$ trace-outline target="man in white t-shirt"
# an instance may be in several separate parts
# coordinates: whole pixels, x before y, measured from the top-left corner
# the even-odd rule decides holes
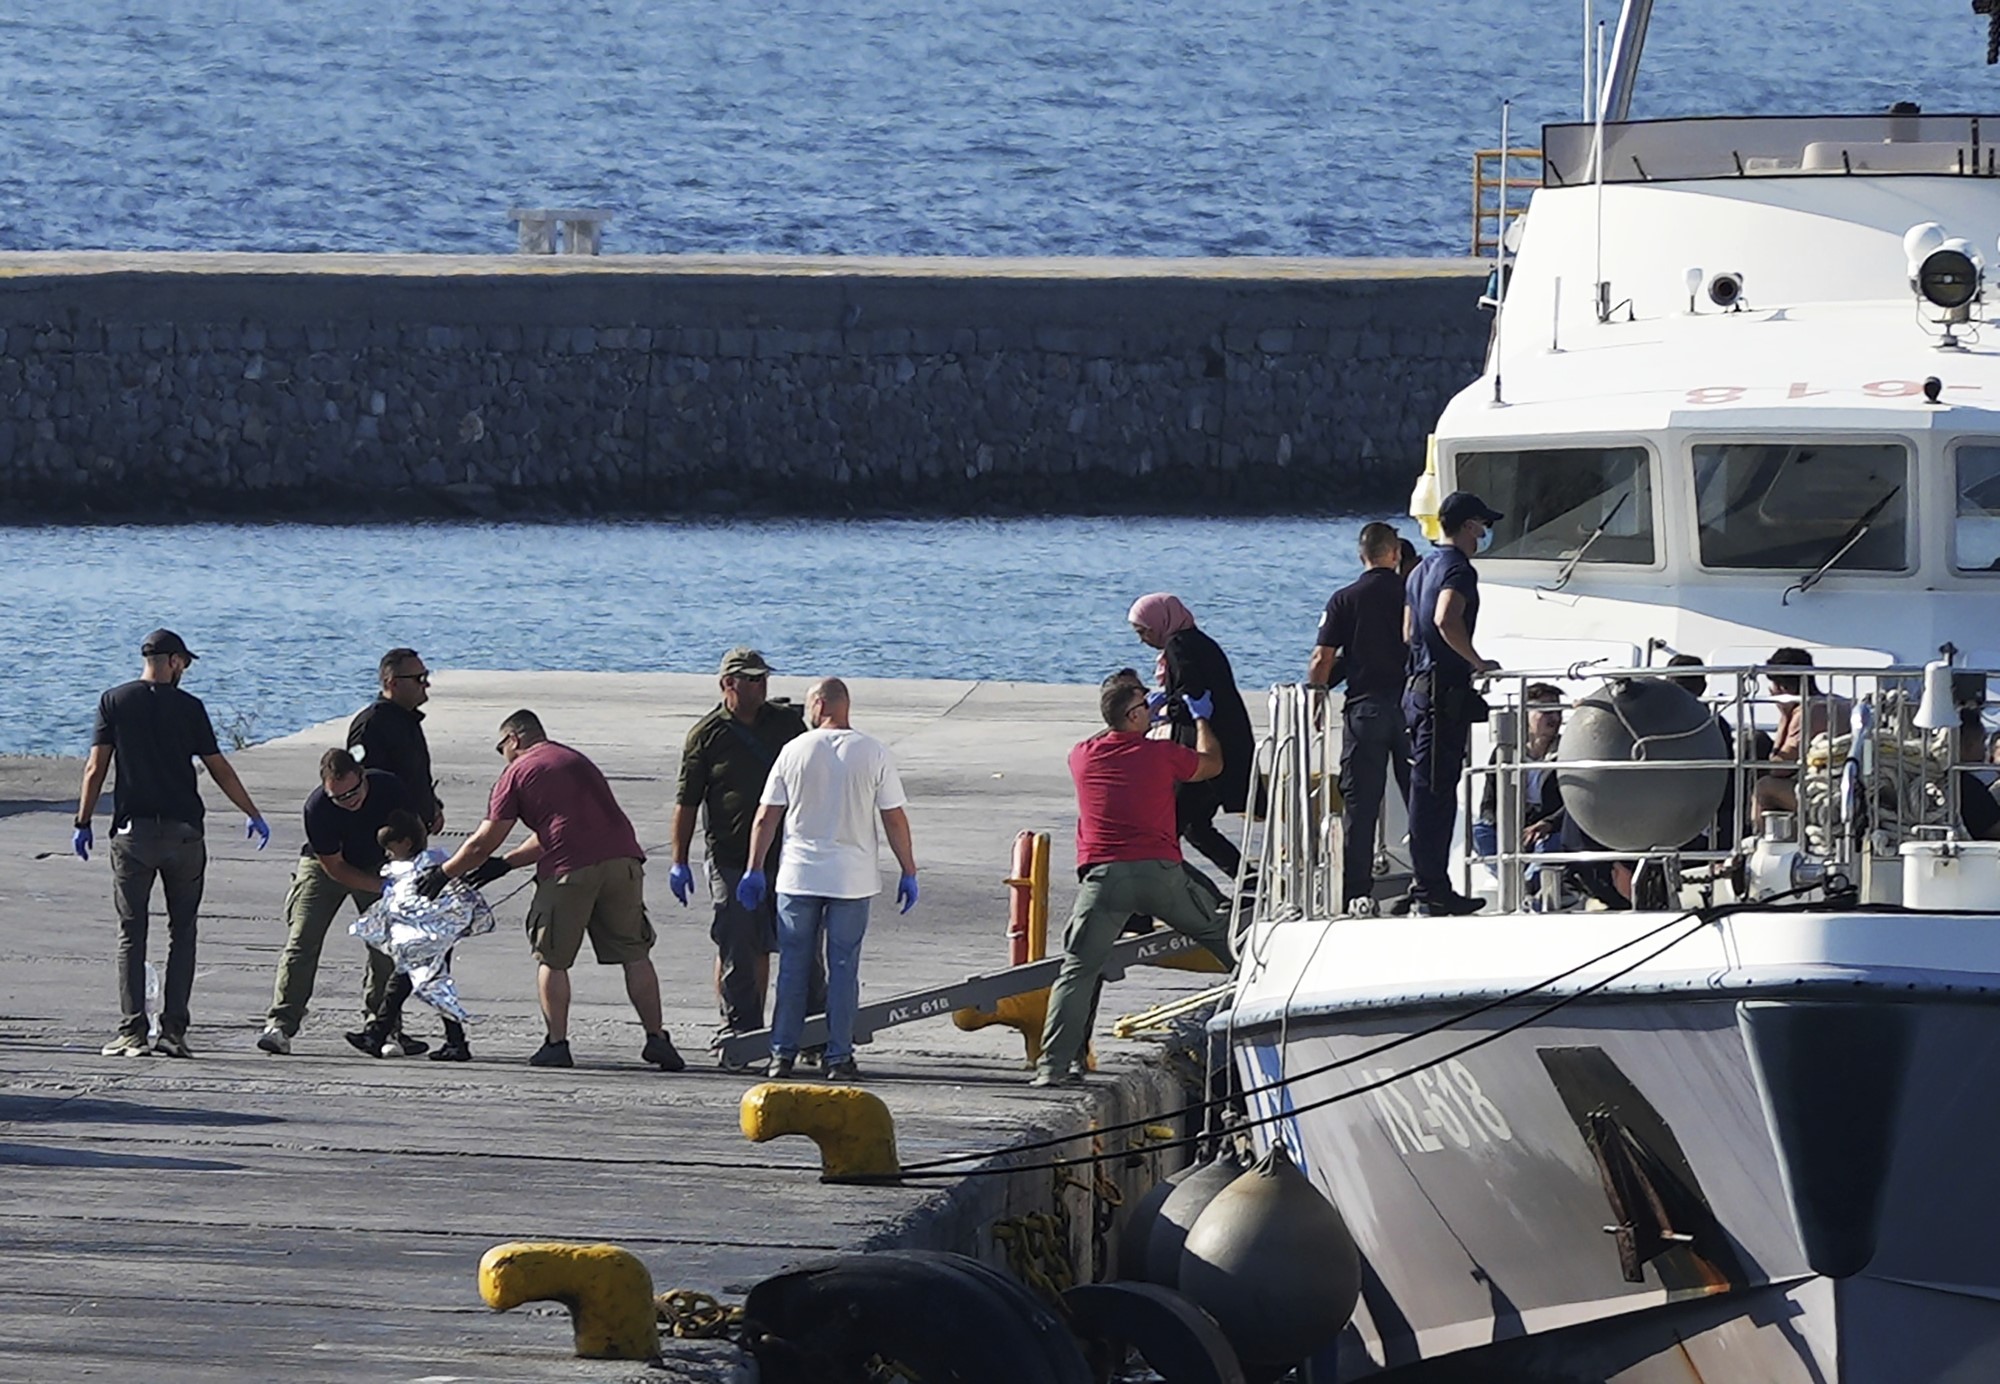
[[[850,726],[850,692],[841,680],[829,677],[810,688],[806,703],[809,731],[782,747],[768,776],[753,827],[748,861],[761,862],[783,826],[776,895],[779,958],[770,1078],[792,1076],[806,1013],[809,976],[823,934],[826,965],[828,1038],[824,1076],[838,1081],[860,1077],[853,1055],[853,1029],[859,994],[858,965],[871,899],[880,891],[879,840],[885,834],[901,870],[896,896],[905,914],[918,900],[917,872],[902,786],[887,746]],[[737,888],[737,899],[746,909],[757,909],[768,886],[763,869],[745,871]]]

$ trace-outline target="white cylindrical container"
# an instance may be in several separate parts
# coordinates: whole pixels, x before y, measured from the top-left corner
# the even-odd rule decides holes
[[[1902,864],[1902,903],[1906,909],[2000,911],[2000,842],[1976,841],[1913,841],[1902,844],[1899,851]]]

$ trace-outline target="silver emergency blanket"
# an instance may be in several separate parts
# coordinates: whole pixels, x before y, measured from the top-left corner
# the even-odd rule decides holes
[[[434,900],[425,898],[415,887],[416,879],[433,865],[441,864],[448,858],[443,850],[427,849],[408,862],[391,862],[383,867],[384,887],[382,898],[351,925],[350,932],[395,962],[397,970],[410,975],[413,994],[460,1023],[472,1021],[458,996],[448,965],[451,949],[465,938],[494,931],[494,912],[476,887],[455,880]]]

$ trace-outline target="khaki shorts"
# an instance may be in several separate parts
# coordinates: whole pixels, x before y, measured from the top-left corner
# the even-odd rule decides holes
[[[567,970],[574,964],[587,932],[599,965],[621,964],[647,958],[656,938],[643,902],[643,861],[623,857],[583,867],[538,882],[525,924],[534,959],[554,970]]]

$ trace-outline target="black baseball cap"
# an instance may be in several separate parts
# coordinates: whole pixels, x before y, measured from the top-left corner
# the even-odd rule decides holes
[[[198,657],[187,646],[181,637],[172,630],[161,628],[155,630],[146,636],[141,647],[141,654],[147,656],[161,656],[178,655],[193,661]]]
[[[1505,516],[1489,506],[1478,496],[1466,491],[1454,491],[1443,500],[1438,512],[1439,521],[1444,532],[1449,535],[1469,520],[1476,519],[1489,524],[1500,521]]]

